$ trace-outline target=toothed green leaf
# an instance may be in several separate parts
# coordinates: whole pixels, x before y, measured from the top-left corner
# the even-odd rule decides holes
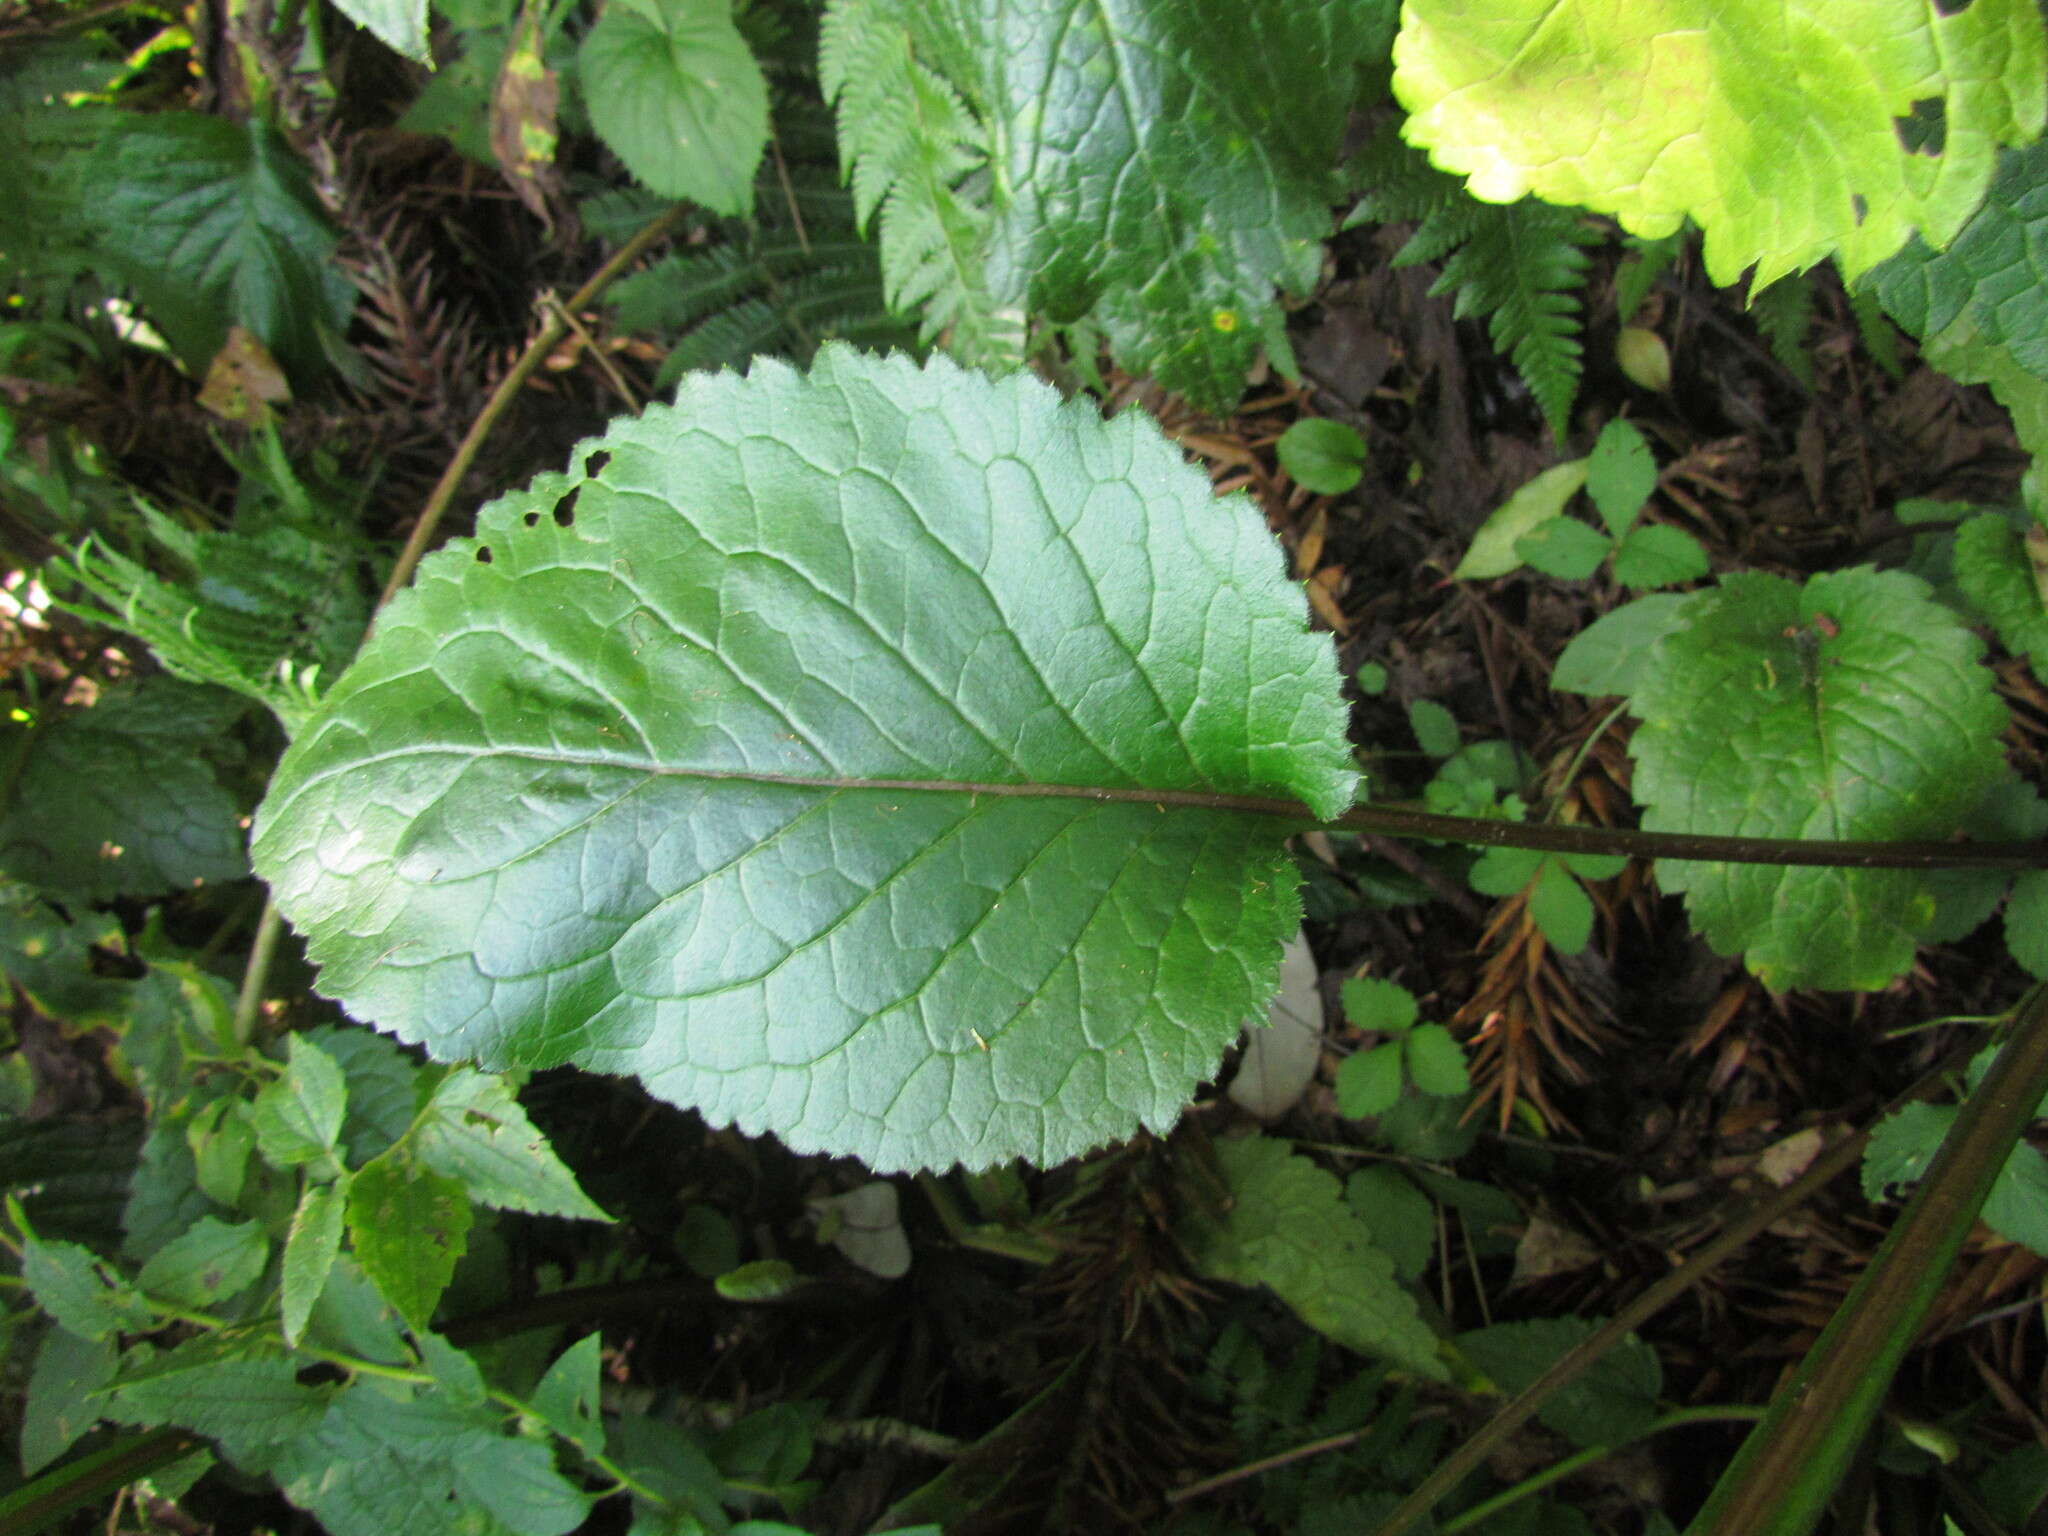
[[[1738,575],[1686,600],[1673,628],[1654,646],[1629,702],[1644,722],[1632,741],[1638,795],[1650,830],[1819,839],[1941,839],[1959,829],[2003,767],[1997,739],[2007,719],[1980,659],[1982,644],[1915,577],[1858,567],[1796,583],[1761,574]],[[1830,869],[1660,861],[1656,874],[1666,890],[1685,892],[1694,923],[1722,953],[1743,952],[1752,972],[1775,987],[1880,988],[1910,965],[1917,938],[1936,915],[1927,878],[1915,871]]]
[[[1310,1326],[1348,1348],[1386,1359],[1433,1381],[1446,1378],[1435,1338],[1421,1317],[1413,1296],[1396,1281],[1392,1259],[1373,1243],[1370,1228],[1347,1203],[1337,1178],[1307,1159],[1290,1153],[1285,1142],[1257,1136],[1219,1144],[1215,1151],[1229,1190],[1228,1208],[1219,1215],[1195,1218],[1186,1234],[1198,1268],[1218,1280],[1269,1287]]]
[[[579,49],[576,69],[593,126],[639,181],[660,195],[693,201],[721,214],[742,215],[752,210],[754,177],[769,133],[766,79],[732,20],[730,0],[611,0]]]
[[[580,448],[574,468],[485,508],[476,535],[433,556],[286,754],[259,819],[257,858],[333,994],[353,1012],[445,1057],[638,1073],[656,1093],[724,1122],[889,1168],[1068,1157],[1143,1126],[1166,1127],[1267,998],[1299,909],[1286,820],[1157,794],[1280,796],[1324,818],[1348,808],[1355,782],[1330,646],[1313,635],[1261,518],[1243,500],[1225,500],[1136,412],[1109,421],[1020,374],[1001,381],[828,347],[808,377],[778,365],[687,380],[677,400]]]
[[[2048,99],[2042,26],[2033,0],[1982,0],[1949,14],[1923,0],[1667,0],[1650,6],[1586,0],[1532,6],[1525,0],[1408,0],[1395,50],[1394,92],[1410,114],[1403,133],[1444,169],[1468,176],[1474,196],[1505,204],[1527,194],[1614,214],[1631,233],[1652,238],[1673,232],[1688,214],[1705,230],[1705,265],[1714,283],[1730,286],[1754,262],[1758,287],[1838,252],[1850,278],[1894,253],[1917,229],[1938,247],[1951,239],[1982,198],[1999,147],[2039,133]],[[1893,124],[1930,98],[1944,109],[1940,155],[1909,150]]]

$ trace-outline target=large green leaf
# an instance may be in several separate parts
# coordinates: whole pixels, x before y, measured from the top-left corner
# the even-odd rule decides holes
[[[580,48],[576,67],[594,127],[640,181],[661,195],[694,201],[715,212],[734,216],[751,212],[754,180],[768,134],[767,83],[732,19],[730,0],[611,0]]]
[[[1642,666],[1629,701],[1644,723],[1634,737],[1635,788],[1651,830],[1826,839],[1938,839],[1958,830],[2004,767],[1997,739],[2007,720],[1980,659],[1982,644],[1916,577],[1857,567],[1798,584],[1760,573],[1729,576],[1718,589],[1690,596]],[[1750,968],[1772,987],[1880,988],[1910,964],[1917,937],[1935,917],[1935,897],[1926,877],[1914,871],[1828,869],[1663,861],[1658,876],[1667,890],[1685,891],[1694,922],[1718,951],[1744,951]]]
[[[1357,92],[1356,68],[1384,48],[1387,5],[1328,0],[1253,6],[1230,0],[835,0],[827,21],[822,77],[834,96],[863,218],[880,203],[884,262],[892,294],[921,294],[961,319],[977,358],[1001,341],[1001,317],[1021,308],[1057,322],[1092,320],[1123,364],[1216,409],[1234,403],[1261,348],[1285,346],[1276,288],[1305,292],[1318,277],[1342,131]]]
[[[2016,362],[2038,377],[2048,378],[2048,140],[2001,153],[1994,178],[1983,202],[1944,251],[1937,251],[1919,238],[1870,273],[1868,280],[1888,314],[1902,327],[1923,341],[1940,334],[1968,313],[1975,321],[1979,343],[2008,348]]]
[[[992,282],[1057,322],[1093,315],[1120,360],[1207,405],[1234,403],[1249,364],[1282,327],[1273,289],[1307,292],[1319,273],[1334,187],[1331,170],[1370,35],[1369,7],[1324,0],[1264,6],[1233,0],[983,0],[994,110],[1000,124]]]
[[[1173,1118],[1245,1021],[1263,1011],[1300,909],[1282,821],[1204,797],[1282,796],[1325,818],[1347,808],[1355,784],[1329,648],[1310,634],[1261,520],[1243,500],[1223,501],[1138,412],[1108,422],[1021,374],[1002,381],[829,347],[808,376],[764,362],[749,377],[692,375],[677,399],[579,449],[574,467],[485,508],[477,535],[432,557],[285,756],[259,819],[256,857],[334,996],[354,1013],[446,1057],[638,1073],[656,1093],[713,1118],[884,1168],[1060,1158]]]
[[[302,382],[324,368],[327,338],[339,338],[353,307],[354,289],[331,261],[339,239],[313,193],[308,170],[276,132],[254,118],[246,124],[194,113],[123,114],[91,164],[96,194],[87,207],[101,255],[132,285],[146,312],[194,375],[203,375],[233,323],[249,328]]]
[[[2042,23],[2033,0],[1978,0],[1964,8],[1912,0],[1408,0],[1395,50],[1395,93],[1412,114],[1405,133],[1442,167],[1468,176],[1475,196],[1504,203],[1528,194],[1611,213],[1638,236],[1668,235],[1688,215],[1705,229],[1705,264],[1715,283],[1731,284],[1754,262],[1757,288],[1838,251],[1851,278],[1894,253],[1917,230],[1938,247],[1951,240],[1985,193],[1998,147],[2039,133],[2047,100]],[[1927,103],[1941,112],[1939,153],[1910,149],[1896,125]]]

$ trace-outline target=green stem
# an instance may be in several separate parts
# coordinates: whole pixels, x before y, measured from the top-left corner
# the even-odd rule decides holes
[[[2048,1088],[2048,987],[2036,987],[2020,1006],[2013,1032],[1975,1092],[1971,1094],[1893,1230],[1798,1369],[1775,1395],[1768,1415],[1746,1441],[1688,1530],[1688,1536],[1803,1536],[1818,1522],[1886,1396],[1899,1363],[1919,1333],[1984,1202]]]
[[[1061,1255],[1058,1246],[1040,1235],[999,1225],[970,1223],[940,1178],[926,1171],[917,1174],[917,1181],[951,1239],[962,1246],[1042,1266],[1051,1263]]]
[[[1823,1151],[1799,1178],[1761,1198],[1683,1264],[1646,1289],[1504,1405],[1484,1426],[1449,1456],[1382,1523],[1371,1536],[1402,1536],[1556,1394],[1629,1334],[1697,1284],[1753,1238],[1794,1211],[1859,1160],[1871,1133],[1866,1130],[1847,1135]],[[1945,1058],[1877,1116],[1880,1121],[1939,1085],[1949,1073],[1965,1065],[1977,1047],[1975,1040]]]
[[[282,930],[283,918],[273,899],[266,898],[237,999],[232,1028],[235,1044],[245,1047],[253,1041],[269,970],[273,964]]]
[[[24,1485],[0,1501],[0,1536],[23,1536],[49,1529],[73,1512],[99,1502],[151,1472],[200,1448],[203,1441],[181,1429],[161,1429],[123,1438],[101,1450],[66,1463]]]
[[[1437,1524],[1438,1536],[1452,1536],[1609,1457],[1625,1447],[1669,1430],[1700,1423],[1756,1421],[1764,1416],[1765,1408],[1752,1405],[1712,1405],[1674,1411],[1658,1418],[1624,1441],[1587,1448]]]

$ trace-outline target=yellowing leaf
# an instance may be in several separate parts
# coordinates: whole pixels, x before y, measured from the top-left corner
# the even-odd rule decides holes
[[[1552,202],[1609,212],[1637,236],[1665,236],[1689,216],[1705,230],[1705,264],[1714,283],[1729,286],[1754,262],[1758,287],[1838,252],[1850,278],[1896,252],[1916,230],[1940,247],[1954,235],[1982,198],[1999,144],[2022,142],[2041,130],[2045,103],[2043,30],[2034,0],[1979,0],[1951,15],[1923,0],[1408,0],[1395,50],[1395,93],[1412,115],[1405,132],[1443,168],[1467,175],[1476,197],[1505,204],[1531,192]],[[1943,108],[1944,137],[1939,155],[1909,151],[1893,124],[1930,98]]]

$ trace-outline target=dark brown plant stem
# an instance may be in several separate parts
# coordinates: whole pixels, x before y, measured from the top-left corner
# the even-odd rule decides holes
[[[1817,1524],[1882,1404],[1904,1353],[1917,1337],[1987,1196],[2048,1088],[2048,987],[2036,986],[2018,1010],[2013,1030],[1978,1087],[1971,1092],[1908,1204],[1872,1261],[1792,1376],[1775,1393],[1769,1413],[1748,1437],[1688,1530],[1688,1536],[1803,1536]]]
[[[569,331],[564,318],[588,307],[674,225],[684,211],[680,205],[662,213],[632,237],[572,296],[550,310],[537,333],[495,388],[447,464],[397,560],[378,605],[380,611],[407,582],[431,544],[440,521],[482,445],[529,376]]]
[[[1867,1128],[1844,1137],[1822,1152],[1799,1178],[1757,1201],[1684,1263],[1636,1297],[1513,1398],[1433,1471],[1370,1536],[1399,1536],[1411,1528],[1539,1410],[1557,1392],[1628,1335],[1690,1289],[1770,1225],[1792,1213],[1860,1159],[1870,1134]],[[1951,1054],[1880,1112],[1873,1124],[1924,1095],[1967,1063],[1979,1043],[1974,1039]]]
[[[2048,867],[2048,842],[1992,843],[1917,841],[1829,841],[1672,833],[1551,823],[1543,824],[1447,816],[1397,806],[1359,806],[1329,826],[1343,830],[1553,852],[1817,867],[2020,870]]]

